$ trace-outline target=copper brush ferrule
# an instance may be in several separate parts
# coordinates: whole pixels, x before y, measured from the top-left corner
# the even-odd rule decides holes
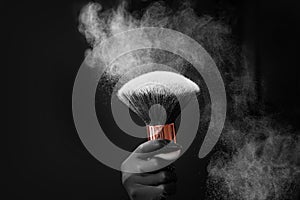
[[[172,124],[160,125],[148,125],[146,126],[147,132],[148,140],[163,139],[164,139],[168,140],[173,141],[176,143],[176,139],[175,128],[174,123],[170,123]]]
[[[128,81],[118,90],[117,94],[118,98],[142,119],[145,124],[149,124],[146,127],[149,140],[164,139],[176,142],[175,124],[170,122],[175,122],[176,118],[180,115],[180,113],[192,98],[194,94],[198,93],[200,90],[199,86],[195,83],[181,74],[168,71],[152,71],[138,76]],[[170,124],[163,125],[166,122]]]

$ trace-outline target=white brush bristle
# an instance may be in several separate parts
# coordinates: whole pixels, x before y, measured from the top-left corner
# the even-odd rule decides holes
[[[156,71],[154,72],[146,73],[131,80],[122,86],[119,90],[117,94],[118,98],[138,115],[143,119],[146,124],[155,124],[170,123],[170,121],[174,121],[180,113],[179,100],[181,103],[181,110],[189,102],[191,95],[200,91],[200,90],[197,84],[181,75],[173,72],[163,71]],[[157,104],[161,105],[165,110],[167,115],[166,117],[162,116],[162,110],[158,107],[151,107]],[[152,111],[151,118],[149,115],[149,111],[150,107]]]

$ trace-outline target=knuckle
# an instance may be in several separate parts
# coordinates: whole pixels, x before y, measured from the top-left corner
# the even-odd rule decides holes
[[[166,172],[162,172],[161,174],[161,178],[164,182],[167,178],[167,173]]]
[[[166,190],[165,189],[165,185],[163,184],[161,185],[159,185],[158,188],[162,191]]]

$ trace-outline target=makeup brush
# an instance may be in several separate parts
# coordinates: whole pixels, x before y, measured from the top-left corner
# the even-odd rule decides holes
[[[129,81],[122,86],[117,93],[118,98],[142,119],[146,123],[148,138],[149,140],[158,139],[162,139],[173,140],[176,144],[176,139],[174,123],[176,119],[184,108],[188,103],[194,93],[198,93],[200,90],[197,84],[180,74],[167,71],[154,71],[139,76]]]

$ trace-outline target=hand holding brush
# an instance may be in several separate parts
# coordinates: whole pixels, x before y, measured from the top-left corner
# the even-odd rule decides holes
[[[171,165],[160,170],[161,166],[165,166],[165,162],[172,160],[176,160],[179,156],[181,147],[177,144],[174,143],[167,140],[151,140],[140,145],[123,163],[121,168],[122,170],[122,182],[125,188],[129,195],[131,200],[143,200],[166,199],[166,197],[175,193],[176,191],[176,180],[177,180],[174,168]],[[129,173],[125,171],[138,171],[141,173]],[[137,157],[137,153],[139,153]],[[135,168],[134,170],[131,168]]]
[[[122,182],[132,200],[144,200],[165,199],[167,196],[175,193],[176,183],[176,177],[175,172],[168,164],[180,157],[181,147],[177,144],[174,124],[181,111],[189,102],[193,94],[199,92],[199,87],[192,81],[180,74],[164,71],[154,71],[137,77],[124,84],[119,90],[117,94],[118,98],[141,118],[145,123],[149,141],[139,146],[122,164]]]

